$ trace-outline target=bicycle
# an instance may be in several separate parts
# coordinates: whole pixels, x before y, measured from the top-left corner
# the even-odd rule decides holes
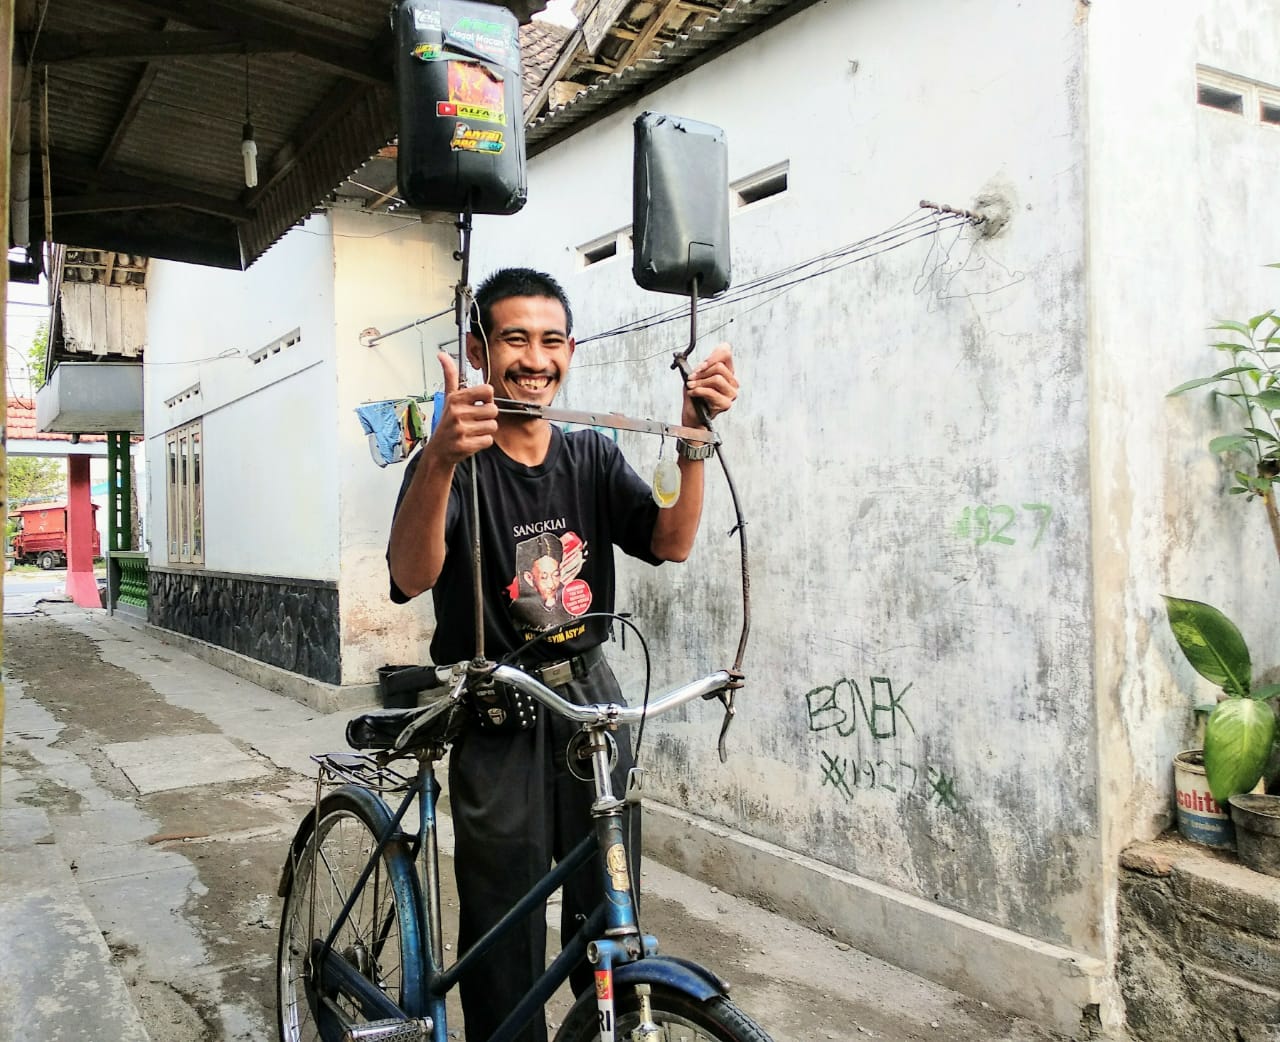
[[[720,670],[633,708],[615,704],[575,705],[515,666],[477,660],[450,667],[422,667],[429,688],[451,688],[427,707],[373,711],[350,720],[346,735],[355,752],[319,755],[315,805],[293,839],[278,891],[284,899],[278,954],[278,1005],[281,1042],[447,1042],[445,996],[496,938],[542,903],[573,872],[594,858],[603,879],[605,899],[490,1039],[470,1042],[508,1042],[541,1008],[584,956],[594,969],[595,990],[578,997],[555,1035],[555,1042],[768,1042],[768,1035],[728,999],[729,986],[710,970],[688,961],[659,954],[657,938],[641,934],[622,812],[627,801],[638,801],[641,775],[634,772],[622,799],[613,793],[610,774],[613,732],[699,698],[723,697],[740,682],[734,671]],[[438,860],[435,766],[470,711],[464,700],[494,684],[505,684],[580,725],[569,754],[589,763],[595,798],[592,809],[594,829],[487,933],[449,967],[444,966]],[[420,807],[415,834],[400,826],[414,803]],[[412,774],[391,766],[409,758],[418,761]],[[394,812],[383,797],[404,793]]]

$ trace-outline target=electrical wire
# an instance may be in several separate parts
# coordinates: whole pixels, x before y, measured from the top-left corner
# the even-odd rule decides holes
[[[703,314],[761,298],[758,303],[703,331],[702,336],[708,336],[723,329],[745,315],[774,302],[781,295],[800,284],[890,252],[919,239],[934,236],[944,230],[970,223],[966,217],[949,215],[939,221],[933,213],[904,218],[880,233],[762,275],[746,282],[700,307]],[[640,332],[687,318],[687,305],[679,305],[576,341],[580,345]],[[576,362],[576,367],[583,368],[642,362],[666,355],[669,350],[665,348],[650,354],[624,359]]]
[[[752,279],[702,305],[700,309],[703,313],[712,312],[768,294],[774,294],[855,263],[865,261],[946,229],[969,223],[966,217],[951,214],[940,219],[933,213],[905,217],[880,233],[783,267]],[[687,306],[682,304],[577,340],[579,346],[658,327],[687,318]]]
[[[642,710],[646,712],[649,704],[651,687],[651,659],[646,640],[637,625],[624,615],[610,612],[590,612],[577,617],[576,621],[584,621],[594,619],[607,619],[619,622],[634,633],[640,643],[643,654],[645,679],[642,702]],[[501,664],[519,665],[516,658],[529,648],[548,639],[553,634],[549,632],[545,634],[538,634],[501,658]],[[642,715],[634,745],[634,759],[638,765],[644,735],[645,717]]]
[[[219,360],[246,357],[242,350],[229,348],[218,354],[202,358],[166,362],[148,361],[144,358],[141,364],[145,367],[167,366],[174,365],[192,365]]]

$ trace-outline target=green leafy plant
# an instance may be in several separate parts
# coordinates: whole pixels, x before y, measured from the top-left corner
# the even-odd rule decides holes
[[[1209,451],[1236,459],[1248,457],[1250,469],[1233,469],[1234,482],[1230,493],[1260,499],[1265,509],[1277,555],[1280,559],[1280,517],[1275,498],[1275,485],[1280,476],[1280,350],[1280,316],[1274,308],[1245,321],[1223,320],[1209,328],[1238,338],[1220,340],[1211,346],[1229,356],[1232,364],[1211,375],[1190,380],[1167,392],[1170,398],[1207,386],[1213,394],[1227,401],[1239,420],[1239,426],[1209,441]]]
[[[1205,729],[1204,762],[1208,783],[1215,801],[1225,806],[1230,796],[1253,789],[1264,774],[1277,734],[1276,714],[1270,700],[1280,696],[1280,683],[1253,688],[1251,656],[1240,630],[1219,610],[1202,602],[1165,596],[1169,624],[1175,640],[1196,672],[1222,690],[1221,698],[1210,709]]]
[[[33,391],[42,388],[46,382],[45,373],[49,334],[49,323],[46,319],[38,324],[27,352],[29,369]]]

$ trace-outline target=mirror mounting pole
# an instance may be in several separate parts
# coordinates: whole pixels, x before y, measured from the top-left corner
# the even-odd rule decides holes
[[[466,343],[475,296],[469,283],[472,221],[472,205],[469,193],[466,204],[457,221],[460,238],[460,249],[454,253],[454,259],[461,262],[460,278],[455,288],[455,314],[458,330],[457,363],[460,387],[466,385],[464,380]],[[473,584],[474,619],[476,645],[474,664],[479,665],[485,661],[484,635],[484,617],[481,580],[482,554],[480,535],[480,500],[478,484],[478,464],[474,454],[470,460],[471,523],[472,535],[471,556]]]
[[[721,762],[727,761],[726,735],[735,713],[733,690],[741,685],[742,665],[749,636],[751,622],[750,599],[750,577],[745,527],[746,523],[737,489],[724,455],[722,443],[715,443],[715,452],[728,486],[735,514],[735,524],[728,534],[738,534],[740,549],[743,619],[736,655],[730,672],[735,682],[719,696],[725,707],[726,714],[718,745]],[[690,341],[685,351],[674,353],[671,368],[678,370],[686,385],[692,372],[688,359],[697,343],[698,277],[694,274],[690,286]],[[701,423],[710,431],[711,427],[709,411],[703,402],[695,400],[694,405]]]

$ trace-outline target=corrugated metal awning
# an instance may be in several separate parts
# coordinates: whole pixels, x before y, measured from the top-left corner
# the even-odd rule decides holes
[[[44,241],[234,268],[250,264],[397,134],[388,0],[54,0],[19,0],[15,9],[14,96],[30,98],[31,224],[33,244]],[[259,160],[260,184],[245,188],[240,145],[246,117],[252,122]],[[540,0],[511,0],[509,5],[524,22],[544,5]],[[45,229],[43,168],[46,155],[52,227]]]

